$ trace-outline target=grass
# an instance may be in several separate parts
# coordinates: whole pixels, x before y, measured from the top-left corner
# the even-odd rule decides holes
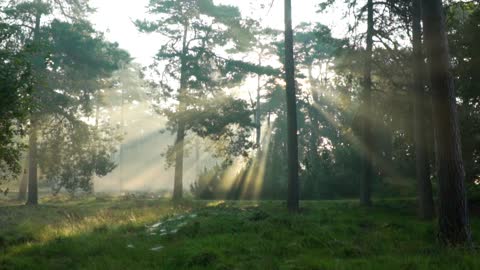
[[[352,201],[302,202],[302,214],[290,215],[282,202],[219,202],[191,201],[175,205],[165,200],[153,199],[90,198],[76,201],[44,201],[41,206],[33,208],[0,202],[0,269],[214,269],[435,269],[480,269],[480,253],[474,250],[444,249],[438,244],[435,237],[436,227],[434,223],[417,221],[414,214],[414,202],[409,200],[397,200],[379,201],[373,209],[362,208]],[[480,228],[480,219],[472,218],[472,226],[475,234]]]

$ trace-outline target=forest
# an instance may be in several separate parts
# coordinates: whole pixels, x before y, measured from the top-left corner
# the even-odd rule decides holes
[[[480,228],[480,77],[480,25],[480,0],[437,0],[129,0],[0,0],[0,270],[27,269],[262,269],[328,270],[333,269],[480,269],[480,250],[477,245]]]

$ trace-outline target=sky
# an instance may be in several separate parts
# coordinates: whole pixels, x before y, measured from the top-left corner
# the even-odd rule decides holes
[[[91,18],[98,31],[104,31],[108,40],[114,41],[119,43],[121,48],[125,49],[141,64],[148,65],[159,48],[159,36],[139,33],[133,24],[131,20],[144,19],[146,15],[146,6],[150,0],[92,0],[91,3],[98,10]],[[262,18],[262,25],[279,29],[283,29],[283,0],[275,0],[271,9],[269,7],[272,0],[216,0],[215,2],[239,7],[243,15],[256,18]],[[293,10],[294,26],[304,21],[311,22],[319,21],[333,28],[335,34],[341,35],[342,34],[334,29],[339,29],[337,24],[341,19],[341,15],[336,12],[328,14],[316,14],[316,6],[321,0],[293,0]],[[263,5],[265,9],[259,9]]]

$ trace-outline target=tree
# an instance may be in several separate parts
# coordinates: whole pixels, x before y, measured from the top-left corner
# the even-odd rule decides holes
[[[449,245],[468,245],[472,242],[467,207],[465,187],[465,175],[461,150],[460,135],[457,111],[456,97],[453,79],[450,72],[450,60],[442,0],[422,0],[423,19],[425,40],[433,99],[433,112],[437,166],[437,175],[439,182],[439,237],[442,242]]]
[[[363,88],[363,105],[362,139],[364,143],[363,153],[362,158],[363,170],[361,178],[360,191],[360,201],[362,205],[369,206],[372,204],[371,199],[372,179],[374,175],[373,166],[373,144],[374,140],[372,130],[372,119],[373,115],[372,106],[372,73],[373,51],[374,19],[374,13],[373,0],[368,0],[367,7],[367,31],[366,42],[364,75]]]
[[[106,77],[117,68],[119,60],[128,61],[128,54],[118,49],[118,45],[107,42],[86,22],[79,19],[90,10],[85,1],[45,1],[37,0],[17,3],[11,6],[5,11],[8,22],[21,29],[26,39],[21,40],[20,47],[25,53],[30,72],[28,79],[29,103],[29,179],[27,204],[34,205],[38,203],[37,169],[38,165],[38,146],[41,123],[52,117],[59,117],[74,122],[82,111],[84,115],[91,113],[91,101],[94,92],[98,90],[99,78]],[[56,18],[57,14],[65,19],[61,21]],[[42,18],[47,18],[43,23]]]
[[[351,82],[352,90],[360,92],[357,98],[359,105],[352,128],[355,134],[355,138],[351,138],[356,148],[363,168],[356,178],[360,181],[359,197],[361,205],[370,206],[373,187],[387,177],[397,177],[394,168],[392,152],[392,145],[395,141],[395,131],[405,139],[410,130],[399,130],[394,126],[402,120],[398,114],[400,102],[396,102],[396,98],[403,99],[403,87],[405,83],[404,79],[409,76],[407,69],[392,70],[392,66],[402,66],[405,62],[406,51],[402,49],[399,39],[404,40],[409,32],[405,27],[405,6],[409,5],[404,1],[379,1],[367,0],[365,1],[344,1],[348,11],[345,16],[349,16],[349,48],[344,50],[343,63],[339,63],[340,69],[350,70],[346,79]],[[328,1],[319,5],[321,12],[336,1]],[[366,26],[366,31],[360,31],[359,27]]]
[[[111,127],[108,122],[104,121],[97,126],[90,125],[80,120],[53,119],[49,123],[50,127],[42,127],[42,141],[39,145],[39,164],[54,195],[56,195],[64,188],[72,197],[79,191],[90,193],[93,191],[93,178],[95,175],[101,177],[105,176],[112,171],[116,166],[112,157],[116,150],[116,146],[120,138],[117,133],[116,129]]]
[[[298,148],[297,108],[296,95],[294,48],[292,20],[292,9],[291,0],[285,0],[285,61],[284,63],[287,100],[287,113],[288,147],[287,156],[288,154],[288,198],[287,203],[288,209],[292,212],[299,212],[299,191],[300,187],[299,182],[299,171]]]
[[[25,125],[28,113],[28,83],[30,73],[25,53],[18,47],[18,37],[20,33],[18,28],[3,21],[6,15],[2,10],[0,13],[0,44],[0,148],[0,184],[11,178],[13,178],[21,172],[20,158],[25,145],[23,141],[19,138],[25,134]]]
[[[277,41],[281,33],[280,31],[269,28],[262,28],[259,22],[252,22],[251,24],[253,29],[251,31],[255,38],[255,44],[250,48],[257,59],[257,63],[259,67],[273,58],[271,56],[277,56]],[[256,144],[260,151],[258,156],[261,155],[262,141],[261,134],[262,136],[262,123],[264,110],[262,106],[262,93],[271,80],[271,76],[266,77],[262,71],[261,73],[255,73],[257,81],[256,97],[255,101],[249,91],[249,93],[252,105],[255,111],[254,117],[256,129]]]
[[[242,51],[251,43],[252,39],[238,9],[234,7],[214,4],[213,0],[191,0],[185,1],[161,0],[150,1],[150,13],[158,16],[158,20],[152,22],[146,21],[137,21],[136,24],[141,31],[148,32],[158,32],[168,39],[161,47],[156,57],[156,62],[152,67],[154,77],[160,78],[153,84],[155,89],[160,90],[155,96],[159,100],[158,104],[176,104],[166,108],[162,106],[157,110],[169,118],[169,130],[176,133],[175,147],[168,152],[174,153],[175,163],[175,169],[173,199],[178,201],[183,195],[183,164],[185,149],[186,137],[189,131],[195,132],[202,137],[212,136],[218,138],[224,136],[240,139],[232,144],[232,149],[239,145],[250,147],[246,143],[243,136],[234,135],[241,134],[243,129],[252,127],[251,122],[245,123],[243,116],[245,112],[238,112],[237,117],[223,113],[230,107],[232,99],[221,94],[222,88],[237,84],[245,77],[245,69],[252,70],[255,66],[239,61],[235,61],[221,56],[222,54]],[[230,121],[201,121],[199,110],[208,113],[217,112],[216,117],[224,117]],[[200,121],[204,124],[221,126],[200,127],[195,123]],[[247,108],[242,105],[236,109]],[[236,101],[237,105],[244,102]],[[208,133],[204,131],[210,131],[215,133]]]
[[[426,102],[427,97],[425,91],[425,67],[423,51],[421,17],[421,4],[420,0],[413,0],[412,5],[412,35],[413,59],[412,63],[413,67],[413,96],[414,118],[414,132],[416,156],[416,174],[418,189],[419,216],[423,219],[429,220],[433,218],[434,214],[434,207],[432,185],[430,178],[430,168],[427,141],[427,137],[425,123],[431,114],[426,109]]]
[[[462,151],[466,175],[466,179],[467,187],[469,191],[468,196],[469,202],[473,203],[477,203],[479,199],[479,187],[475,184],[480,174],[480,116],[478,103],[480,99],[479,88],[480,82],[476,76],[480,71],[480,63],[473,59],[479,59],[480,55],[480,51],[477,45],[480,41],[480,4],[471,2],[455,2],[446,8],[447,19],[449,47],[452,59],[456,59],[453,69],[453,75],[457,92],[457,98],[460,102],[458,111],[460,119],[460,124],[462,139]]]

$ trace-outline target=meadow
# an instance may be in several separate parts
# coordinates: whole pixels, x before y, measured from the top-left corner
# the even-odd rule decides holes
[[[104,196],[73,200],[46,198],[38,207],[26,207],[10,201],[3,201],[0,205],[0,270],[27,269],[226,269],[432,269],[480,269],[480,255],[477,250],[447,249],[441,246],[436,239],[436,223],[419,221],[415,214],[415,202],[411,200],[376,200],[374,208],[363,208],[355,201],[303,201],[300,214],[289,214],[282,201],[199,201],[187,200],[175,204],[166,199],[142,197],[110,197]],[[475,237],[480,230],[480,218],[472,217],[472,229]]]

